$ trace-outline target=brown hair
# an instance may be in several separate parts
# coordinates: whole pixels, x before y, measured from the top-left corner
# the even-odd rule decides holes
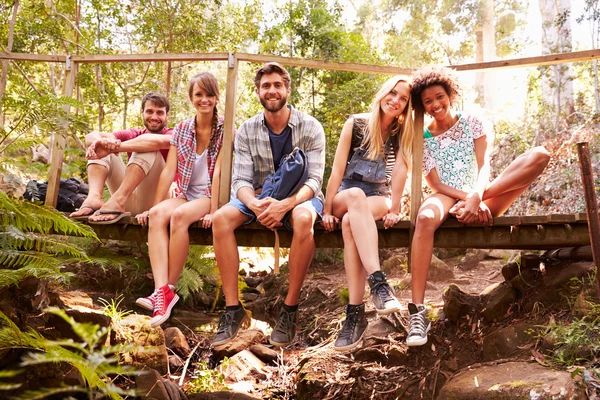
[[[287,89],[290,87],[291,78],[287,70],[279,64],[275,62],[271,62],[265,64],[260,68],[256,72],[254,82],[256,88],[259,88],[261,78],[265,75],[269,75],[275,73],[279,74],[282,78]]]
[[[150,101],[155,105],[159,107],[164,107],[166,110],[167,115],[170,110],[170,104],[168,99],[166,96],[152,92],[149,92],[142,98],[141,111],[144,112],[146,102]]]
[[[219,99],[219,92],[218,81],[212,73],[208,72],[203,72],[193,76],[188,85],[188,90],[190,102],[193,97],[194,88],[196,84],[204,91],[210,96],[215,96],[218,103]],[[218,111],[215,103],[213,111],[213,119],[212,124],[213,132],[217,125],[218,121]]]

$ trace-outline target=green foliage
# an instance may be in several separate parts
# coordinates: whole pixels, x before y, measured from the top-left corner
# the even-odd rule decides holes
[[[49,340],[43,337],[33,329],[22,331],[5,315],[0,312],[0,350],[22,348],[32,350],[22,359],[21,366],[25,367],[49,363],[66,363],[71,365],[79,371],[85,383],[85,387],[76,387],[62,386],[58,388],[37,388],[25,391],[19,398],[24,399],[40,399],[59,393],[80,392],[87,393],[90,400],[100,397],[108,397],[112,399],[122,399],[122,395],[134,395],[133,391],[125,391],[116,386],[108,377],[118,375],[130,375],[134,372],[117,364],[117,352],[130,350],[133,345],[105,346],[103,344],[110,332],[110,328],[102,328],[98,325],[87,323],[78,323],[63,310],[52,308],[45,310],[58,316],[68,323],[81,341],[65,340]],[[9,376],[0,376],[3,379]]]
[[[228,388],[225,384],[225,377],[222,371],[227,368],[230,363],[229,358],[224,358],[219,366],[214,369],[210,369],[205,361],[201,362],[197,364],[197,369],[195,372],[195,376],[190,382],[188,388],[188,393],[214,392],[228,390]]]
[[[209,256],[213,251],[211,246],[197,246],[191,245],[189,252],[188,257],[176,286],[176,290],[179,295],[184,301],[189,299],[193,294],[203,290],[208,278],[213,279],[218,276],[218,272],[214,257]]]
[[[62,264],[69,261],[87,259],[85,252],[79,247],[68,242],[65,238],[53,234],[67,234],[97,239],[95,233],[88,227],[70,220],[61,213],[53,209],[26,201],[12,199],[0,192],[0,255],[0,288],[18,284],[23,279],[30,276],[61,281],[67,279],[69,275],[61,271]]]
[[[340,304],[345,305],[349,303],[349,292],[348,288],[344,288],[340,289],[338,295],[340,300]]]
[[[109,301],[99,297],[98,301],[104,306],[103,313],[111,318],[114,323],[118,323],[121,320],[126,316],[133,312],[130,310],[123,310],[119,308],[121,304],[125,297],[121,294],[114,298]]]

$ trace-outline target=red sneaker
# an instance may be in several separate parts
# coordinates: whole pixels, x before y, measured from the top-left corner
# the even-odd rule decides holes
[[[150,296],[146,297],[141,297],[137,299],[135,303],[139,306],[147,310],[152,311],[154,310],[155,305],[158,295],[158,289],[155,289],[153,293]]]
[[[151,320],[151,326],[155,327],[160,325],[167,320],[170,316],[172,309],[179,299],[179,296],[167,285],[166,285],[158,289],[156,301],[154,305],[154,311],[153,316]]]

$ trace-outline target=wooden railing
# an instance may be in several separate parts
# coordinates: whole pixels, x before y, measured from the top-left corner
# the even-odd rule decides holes
[[[240,62],[262,63],[275,61],[287,66],[294,66],[332,70],[379,74],[410,74],[414,69],[399,67],[311,60],[299,58],[241,53],[165,54],[57,55],[43,55],[0,52],[0,58],[18,61],[50,62],[65,63],[66,69],[63,96],[72,96],[79,64],[84,63],[168,62],[173,61],[227,61],[227,83],[225,99],[225,115],[222,169],[219,204],[222,205],[229,201],[232,168],[233,134],[235,127],[235,108],[237,92],[238,68]],[[600,49],[583,51],[451,66],[458,71],[471,71],[523,67],[530,67],[591,60],[600,58]],[[396,231],[396,238],[386,239],[388,234],[380,230],[380,242],[383,247],[394,247],[407,246],[421,201],[422,176],[419,167],[422,163],[423,136],[416,134],[413,148],[413,170],[411,188],[410,221],[406,227],[403,221],[388,233]],[[68,126],[64,125],[54,139],[46,204],[52,206],[56,205]],[[491,238],[491,228],[470,228],[466,230],[462,223],[454,227],[451,222],[445,224],[440,232],[451,233],[443,229],[455,229],[454,237],[464,239],[448,240],[440,240],[436,234],[436,245],[443,247],[466,247],[468,242],[473,244],[467,247],[495,246],[488,240],[477,240],[478,234]],[[499,233],[507,226],[512,233],[507,237],[503,232],[496,240],[499,247],[510,248],[522,248],[515,241],[514,227],[517,226],[531,237],[547,237],[547,229],[543,235],[532,236],[531,228],[520,228],[527,226],[536,226],[535,230],[540,232],[539,223],[529,225],[520,220],[518,224],[507,224],[511,217],[504,217],[506,223],[501,223],[502,219],[497,219],[494,224],[495,231]],[[558,223],[551,221],[542,222],[543,226],[555,226],[548,229],[553,232],[557,231],[556,237],[565,239],[564,245],[573,242],[569,236],[579,243],[586,242],[585,237],[574,233],[570,226],[585,222],[575,216],[565,217],[553,217],[555,218],[577,219],[569,222],[565,221]],[[416,107],[415,112],[415,132],[423,132],[424,111]],[[330,238],[322,244],[336,244],[332,247],[340,247],[342,243]],[[464,240],[466,233],[462,237],[459,231],[471,232],[468,240]],[[112,229],[123,229],[118,227],[97,228],[108,232]],[[402,229],[408,231],[406,238],[398,233]],[[532,244],[538,243],[538,248],[546,248],[544,243],[534,241]],[[559,247],[554,239],[548,242],[550,246]],[[556,226],[564,226],[564,232],[560,229],[556,230]],[[65,105],[65,111],[70,112],[69,106]],[[527,243],[526,236],[519,235]],[[208,242],[212,239],[206,239],[202,242]]]

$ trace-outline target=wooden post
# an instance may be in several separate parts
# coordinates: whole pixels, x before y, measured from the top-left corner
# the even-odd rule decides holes
[[[423,108],[419,106],[415,106],[414,113],[414,131],[413,140],[411,178],[410,211],[410,223],[408,261],[408,272],[411,273],[411,248],[416,221],[422,198],[422,171],[423,149],[424,114]]]
[[[69,126],[68,121],[65,121],[54,135],[53,147],[51,151],[50,172],[48,180],[48,187],[46,197],[45,204],[52,207],[56,207],[60,182],[60,178],[61,174],[67,135]],[[63,89],[63,96],[67,96],[72,97],[78,68],[77,62],[71,62],[70,57],[67,55],[66,62],[65,81]],[[70,105],[63,105],[63,110],[68,114],[70,111]]]
[[[224,133],[222,149],[223,155],[221,163],[221,172],[219,194],[219,208],[229,202],[231,187],[233,148],[233,135],[235,128],[235,120],[236,90],[238,74],[238,66],[239,62],[234,52],[230,52],[228,59],[227,84],[226,91],[224,123]]]
[[[600,256],[600,219],[598,213],[598,204],[596,198],[593,173],[590,158],[590,150],[587,142],[577,143],[577,147],[585,200],[586,206],[586,210],[588,221],[588,228],[589,232],[593,259],[597,269],[596,279],[597,295],[600,300],[600,272],[599,268]]]

